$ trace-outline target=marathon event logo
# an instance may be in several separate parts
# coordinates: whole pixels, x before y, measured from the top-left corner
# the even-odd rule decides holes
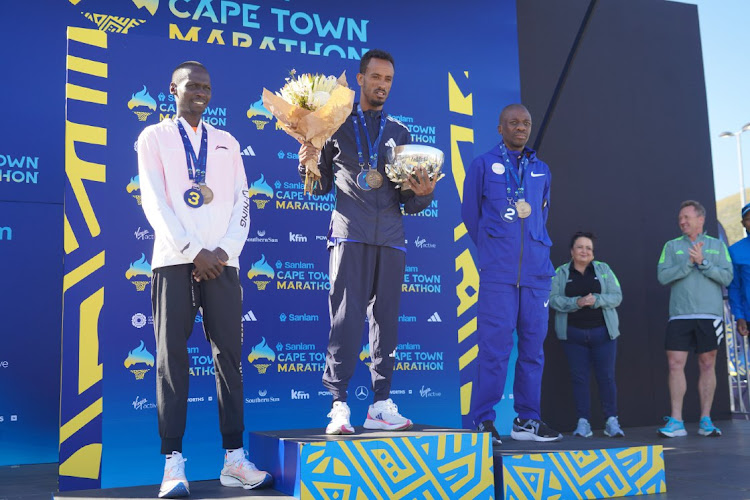
[[[266,205],[274,196],[271,186],[267,183],[263,174],[261,174],[260,178],[250,184],[248,191],[248,196],[256,205],[258,209],[264,209]]]
[[[444,351],[425,351],[420,344],[405,343],[399,344],[392,355],[395,359],[395,370],[406,371],[444,371]],[[359,358],[369,367],[371,362],[369,344],[365,344],[360,353]]]
[[[289,343],[283,344],[280,342],[276,344],[278,364],[277,367],[277,373],[323,372],[325,368],[325,352],[317,351],[315,344],[299,343]]]
[[[328,272],[315,271],[315,264],[311,262],[293,261],[283,261],[278,260],[275,264],[276,268],[277,290],[292,290],[313,291],[330,290],[330,282]]]
[[[239,3],[221,1],[221,10],[217,13],[218,2],[203,1],[199,2],[177,2],[173,0],[169,2],[169,11],[180,24],[169,24],[169,38],[192,42],[214,44],[245,48],[252,47],[259,50],[358,60],[367,50],[369,20],[344,17],[323,18],[317,13],[312,14],[275,7],[259,12],[262,6],[244,3],[241,10]],[[210,20],[216,28],[209,31],[197,25],[189,25],[187,20]],[[262,24],[259,19],[270,19],[266,24]]]
[[[39,157],[25,156],[13,156],[9,154],[0,154],[0,182],[21,184],[19,183],[32,184],[38,184],[38,167]]]
[[[215,376],[215,370],[213,357],[209,355],[201,355],[198,347],[188,347],[187,349],[190,365],[189,372],[191,376]],[[198,322],[196,317],[196,323]]]
[[[127,104],[128,108],[137,116],[139,121],[144,122],[152,113],[156,111],[156,102],[148,92],[147,87],[143,84],[143,90],[133,94]]]
[[[154,357],[145,347],[144,341],[140,341],[140,345],[129,352],[124,362],[124,366],[134,374],[136,380],[143,380],[145,375],[150,369],[149,367],[153,367],[155,362]]]
[[[441,274],[428,274],[420,273],[418,266],[410,265],[405,266],[404,282],[402,284],[402,292],[409,293],[430,293],[437,294],[441,293]]]
[[[141,205],[140,184],[139,181],[139,175],[130,178],[129,182],[126,186],[127,193],[131,194],[136,201],[139,206]]]
[[[276,181],[274,184],[275,189],[276,209],[283,210],[332,212],[336,205],[335,194],[333,191],[321,196],[316,196],[312,198],[304,194],[304,182],[284,182]]]
[[[215,127],[223,128],[227,127],[227,107],[207,106],[202,116],[203,121]],[[164,94],[163,92],[158,94],[159,104],[158,103],[159,115],[159,121],[166,119],[173,119],[176,113],[175,96],[171,94]]]
[[[268,124],[274,121],[275,117],[263,104],[261,95],[258,100],[251,104],[246,113],[247,118],[256,126],[257,130],[264,130]],[[281,127],[278,121],[274,129],[280,129]]]
[[[265,255],[261,254],[261,259],[253,263],[247,275],[250,280],[255,284],[258,290],[265,290],[267,286],[275,277],[275,271],[267,261]]]
[[[409,129],[412,144],[421,144],[433,146],[437,143],[436,128],[434,125],[423,125],[415,121],[413,117],[401,115],[388,115],[392,118],[397,120]]]
[[[248,357],[248,362],[257,369],[259,374],[265,374],[268,368],[276,359],[276,354],[273,350],[267,343],[265,337],[262,337],[262,341],[253,347]]]
[[[257,391],[257,397],[249,398],[245,398],[245,404],[261,404],[276,403],[280,402],[280,398],[268,394],[268,389],[263,389]]]
[[[147,261],[144,253],[142,253],[140,259],[130,263],[130,266],[124,276],[133,283],[137,291],[141,292],[145,290],[146,285],[149,284],[152,275],[150,263]]]

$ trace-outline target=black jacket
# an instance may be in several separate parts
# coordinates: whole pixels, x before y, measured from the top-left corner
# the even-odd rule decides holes
[[[315,195],[325,195],[336,185],[336,207],[332,214],[329,237],[345,238],[373,245],[403,247],[405,239],[400,204],[404,204],[404,212],[412,214],[419,212],[431,204],[434,195],[416,196],[410,190],[403,193],[386,177],[385,168],[388,148],[394,145],[410,144],[410,133],[407,127],[395,119],[388,117],[379,146],[377,170],[383,175],[384,182],[381,188],[366,191],[359,188],[356,181],[360,171],[353,122],[350,117],[323,146],[319,161],[319,168],[321,175],[320,186],[313,191]],[[364,111],[370,138],[374,140],[380,125],[381,111]],[[360,135],[365,159],[369,158],[369,148],[364,130],[360,124]],[[304,180],[304,166],[299,165],[300,176]],[[356,116],[356,105],[352,116]]]

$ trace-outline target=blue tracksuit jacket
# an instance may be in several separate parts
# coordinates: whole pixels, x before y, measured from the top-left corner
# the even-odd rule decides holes
[[[551,242],[545,227],[548,215],[551,174],[548,166],[537,158],[535,151],[525,147],[524,153],[529,159],[525,180],[525,197],[532,207],[531,216],[509,223],[504,221],[503,216],[507,209],[506,174],[499,173],[503,165],[499,145],[490,151],[476,158],[470,166],[465,179],[463,192],[462,217],[468,231],[478,250],[478,264],[481,280],[491,282],[541,289],[550,290],[554,269],[549,257]],[[515,180],[510,176],[511,191],[516,192]]]
[[[732,262],[734,270],[733,279],[728,288],[730,306],[735,319],[750,319],[750,237],[746,237],[729,247],[729,252]]]

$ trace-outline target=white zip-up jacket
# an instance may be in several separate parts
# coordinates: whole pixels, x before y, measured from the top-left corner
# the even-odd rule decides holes
[[[201,121],[196,132],[184,119],[180,118],[190,139],[197,158],[199,154],[203,126],[207,128],[208,150],[205,182],[215,195],[212,201],[197,208],[189,207],[184,200],[184,193],[191,188],[183,142],[176,122],[169,118],[146,128],[138,138],[138,164],[142,206],[146,216],[155,233],[154,245],[151,268],[191,263],[202,248],[213,250],[220,247],[228,254],[228,266],[239,268],[239,257],[248,234],[250,222],[247,181],[238,143],[232,135]]]

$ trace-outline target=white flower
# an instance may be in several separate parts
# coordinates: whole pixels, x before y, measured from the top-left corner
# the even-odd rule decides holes
[[[332,92],[339,85],[335,76],[326,76],[318,74],[313,75],[311,74],[295,75],[293,70],[287,80],[287,82],[281,90],[275,93],[290,104],[313,111],[317,110],[326,104],[330,98]]]

